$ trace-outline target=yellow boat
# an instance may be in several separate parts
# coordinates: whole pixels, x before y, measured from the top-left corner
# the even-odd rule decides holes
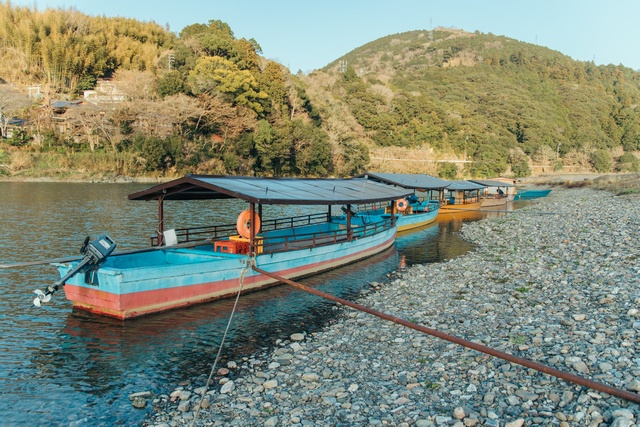
[[[466,211],[476,211],[480,209],[482,205],[482,200],[480,196],[480,191],[483,191],[487,187],[470,181],[453,181],[445,188],[448,192],[448,196],[443,199],[439,214],[439,217],[443,215],[448,215],[452,213],[458,213]]]

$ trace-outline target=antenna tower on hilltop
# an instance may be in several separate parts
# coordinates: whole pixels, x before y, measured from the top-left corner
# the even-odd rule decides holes
[[[434,38],[433,31],[432,22],[432,18],[430,18],[429,29],[428,35],[430,42],[433,42]]]

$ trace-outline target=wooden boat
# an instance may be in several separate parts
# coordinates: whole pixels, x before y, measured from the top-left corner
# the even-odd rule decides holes
[[[401,232],[407,231],[423,227],[434,222],[438,215],[440,208],[440,202],[432,200],[414,201],[407,197],[407,209],[401,212],[397,217],[398,231]]]
[[[399,232],[407,231],[423,227],[436,221],[440,208],[440,202],[431,198],[433,191],[441,195],[450,182],[424,174],[405,174],[383,173],[373,173],[369,172],[360,176],[368,179],[402,188],[413,190],[414,194],[404,199],[397,200],[395,205],[396,209],[396,215]],[[387,207],[384,214],[390,214],[391,207]],[[372,213],[368,210],[367,214]]]
[[[449,210],[445,212],[444,211],[439,214],[436,221],[440,224],[445,224],[451,222],[458,222],[473,221],[481,219],[486,216],[486,212],[478,208],[473,210],[465,210],[461,209],[457,210]]]
[[[519,190],[515,195],[514,200],[527,200],[545,197],[553,190],[549,189],[530,189],[528,190]]]
[[[444,198],[439,215],[446,215],[462,211],[468,211],[479,210],[482,205],[482,200],[480,196],[480,191],[483,191],[487,187],[470,181],[451,181],[449,185],[445,188],[448,192],[448,197]]]
[[[288,278],[310,275],[371,256],[388,248],[393,244],[397,229],[394,216],[380,216],[374,221],[364,221],[348,213],[339,221],[331,214],[331,206],[393,201],[411,195],[410,191],[363,178],[345,179],[288,179],[236,177],[188,176],[129,195],[129,200],[158,200],[158,234],[151,240],[155,247],[131,253],[115,253],[93,266],[68,279],[64,287],[66,296],[76,308],[120,319],[126,319],[203,302],[236,294],[239,290],[248,291],[275,284],[273,279],[257,273],[249,267],[252,262],[263,270]],[[169,230],[163,230],[164,200],[214,200],[232,198],[249,201],[249,209],[241,213],[236,224]],[[328,212],[284,218],[261,219],[262,205],[305,205],[328,206]],[[60,273],[63,277],[74,270],[81,261],[58,263]]]
[[[481,207],[488,207],[503,206],[514,200],[516,187],[514,184],[502,181],[494,180],[469,180],[472,182],[486,187],[481,193],[481,198],[482,200]]]
[[[438,201],[430,200],[421,201],[412,198],[412,196],[407,197],[395,201],[396,213],[393,215],[397,224],[398,232],[402,232],[411,230],[422,227],[435,222],[441,205]],[[366,222],[379,221],[383,219],[391,217],[392,206],[385,206],[376,208],[353,211],[354,218],[358,218]]]

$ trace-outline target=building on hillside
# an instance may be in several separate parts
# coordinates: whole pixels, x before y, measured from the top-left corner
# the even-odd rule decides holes
[[[122,103],[125,99],[125,95],[117,86],[114,82],[105,80],[98,81],[94,90],[84,90],[84,98],[86,101],[96,105],[111,104],[117,104]]]

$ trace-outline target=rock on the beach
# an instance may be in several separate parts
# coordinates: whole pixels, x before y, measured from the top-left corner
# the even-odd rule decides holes
[[[315,382],[319,380],[319,375],[314,373],[306,373],[302,375],[302,380],[310,382]]]
[[[291,341],[304,341],[305,337],[305,335],[301,333],[295,333],[290,336]]]
[[[227,394],[232,392],[235,388],[235,382],[231,380],[229,382],[228,380],[225,384],[224,383],[220,389],[220,393],[223,394]]]
[[[129,395],[129,399],[133,401],[136,398],[147,398],[151,396],[151,392],[147,391],[143,391],[145,392],[140,392],[134,393]]]
[[[278,385],[278,381],[276,380],[269,380],[267,381],[266,381],[262,384],[265,389],[272,389],[277,387]]]
[[[143,397],[136,397],[132,400],[132,404],[135,408],[140,409],[142,409],[146,407],[147,403],[147,400]]]
[[[189,411],[190,407],[190,402],[188,401],[181,401],[178,406],[178,411],[182,412],[186,412]]]
[[[572,365],[574,370],[575,369],[578,372],[585,374],[588,374],[590,371],[587,365],[582,361],[578,361]]]
[[[636,378],[633,379],[633,380],[629,382],[626,386],[626,389],[632,391],[640,392],[640,380],[639,380]]]
[[[278,417],[274,417],[276,416],[269,418],[268,420],[263,423],[264,427],[273,427],[277,426],[278,422]]]
[[[631,420],[627,418],[621,417],[620,418],[616,418],[611,425],[611,427],[634,427],[636,424]]]
[[[461,407],[456,407],[454,410],[454,418],[461,420],[465,418],[465,412],[463,408]]]

